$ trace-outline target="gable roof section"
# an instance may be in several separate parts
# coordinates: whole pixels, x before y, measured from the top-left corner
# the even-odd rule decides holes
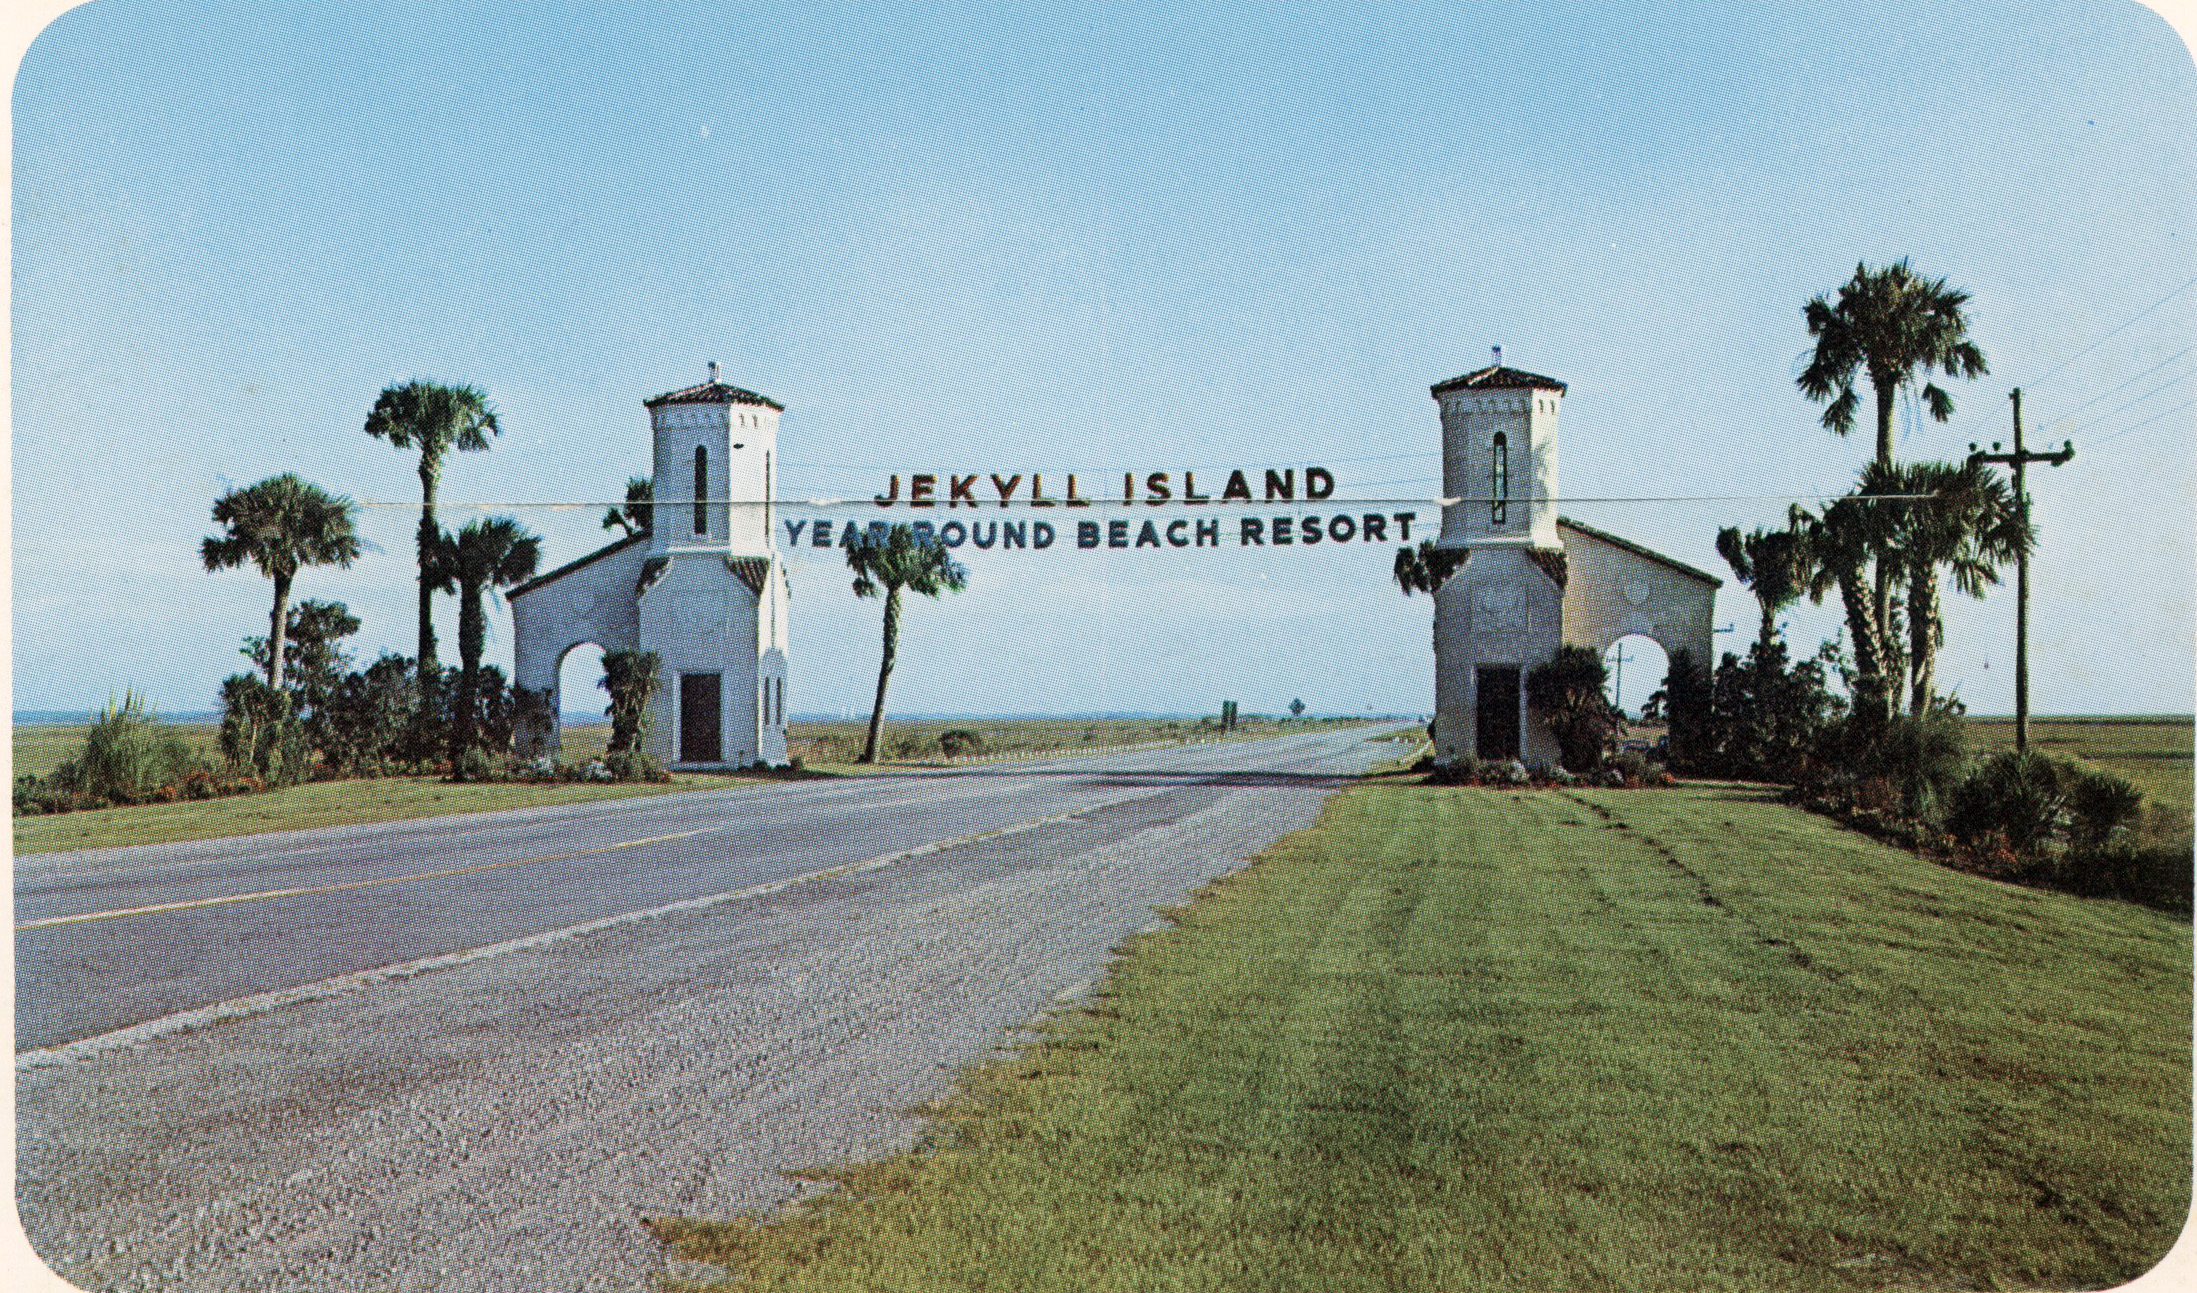
[[[651,409],[670,404],[749,404],[766,406],[783,413],[785,406],[758,393],[721,382],[713,381],[657,395],[644,401],[644,407]]]
[[[1569,389],[1567,384],[1558,380],[1503,366],[1489,366],[1430,387],[1432,397],[1438,398],[1444,394],[1461,390],[1526,389],[1546,389],[1562,393]]]
[[[570,573],[594,562],[644,541],[649,537],[648,531],[640,531],[521,584],[504,594],[507,599],[521,596],[557,580]]]
[[[1723,581],[1717,577],[1609,533],[1561,516],[1557,519],[1559,529],[1569,529],[1637,556],[1654,562],[1685,576],[1704,582],[1713,587],[1721,587]]]

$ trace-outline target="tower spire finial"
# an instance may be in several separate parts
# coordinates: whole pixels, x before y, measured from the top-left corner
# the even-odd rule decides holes
[[[1496,345],[1492,347],[1493,359],[1493,366],[1499,368],[1503,365],[1503,349],[1501,345]]]
[[[709,383],[716,384],[719,379],[719,365],[717,361],[710,361],[708,364],[709,376]]]

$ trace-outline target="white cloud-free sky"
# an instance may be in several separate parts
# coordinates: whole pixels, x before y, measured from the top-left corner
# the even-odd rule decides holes
[[[1481,365],[1495,343],[1513,365],[1568,380],[1561,485],[1568,496],[1747,496],[1749,501],[1569,504],[1565,511],[1719,574],[1715,528],[1777,522],[1789,496],[1845,489],[1870,447],[1826,434],[1792,382],[1808,343],[1799,309],[1867,263],[1902,258],[1973,293],[1972,330],[1992,364],[1946,427],[1903,419],[1901,456],[1950,458],[2007,433],[2007,390],[2023,385],[2034,442],[2077,441],[2075,462],[2031,477],[2044,544],[2035,566],[2033,703],[2038,712],[2190,712],[2197,500],[2197,75],[2175,31],[2139,4],[1145,6],[173,4],[99,0],[59,16],[26,54],[12,91],[13,706],[85,710],[132,686],[173,710],[205,709],[267,611],[264,579],[201,571],[196,548],[222,490],[290,470],[365,502],[416,501],[415,459],[361,433],[377,391],[414,374],[484,387],[507,427],[491,452],[452,457],[444,502],[609,499],[649,464],[644,397],[703,379],[705,365],[783,402],[783,494],[866,494],[908,471],[1107,472],[1330,464],[1348,495],[1433,495],[1439,483],[1433,383]],[[1431,705],[1430,603],[1388,583],[1389,546],[1273,551],[973,553],[968,593],[911,607],[892,696],[896,711],[1276,710],[1297,695],[1321,712],[1420,711]],[[833,554],[795,548],[795,712],[863,709],[874,681],[878,604],[854,599]],[[413,646],[411,514],[377,506],[361,522],[377,549],[349,571],[307,571],[297,595],[345,600],[364,620],[359,656]],[[1953,606],[1941,679],[1980,713],[2012,708],[2011,588]],[[606,541],[593,509],[517,511],[560,564]],[[1790,617],[1803,650],[1837,628],[1827,606]],[[1753,604],[1728,582],[1718,617],[1746,632]],[[508,615],[496,610],[489,658],[509,664]]]

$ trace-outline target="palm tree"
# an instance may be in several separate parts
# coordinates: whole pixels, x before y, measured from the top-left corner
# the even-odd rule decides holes
[[[608,509],[602,521],[602,529],[623,528],[628,536],[648,532],[652,525],[653,501],[653,480],[649,477],[633,477],[627,482],[624,505]]]
[[[1857,377],[1865,373],[1875,394],[1876,449],[1873,464],[1886,470],[1893,466],[1892,425],[1899,390],[1932,373],[1971,379],[1988,372],[1984,354],[1968,337],[1964,308],[1971,298],[1966,291],[1949,288],[1944,279],[1923,278],[1904,260],[1875,271],[1860,263],[1853,278],[1839,289],[1836,303],[1821,295],[1808,302],[1803,311],[1815,348],[1796,382],[1808,399],[1826,403],[1822,425],[1842,437],[1852,431],[1858,406]],[[1872,610],[1879,639],[1894,648],[1893,571],[1880,561],[1873,578]],[[1932,419],[1943,423],[1954,413],[1953,397],[1934,383],[1925,382],[1920,393]],[[1896,707],[1900,678],[1896,672],[1888,676],[1890,703]]]
[[[1716,537],[1716,549],[1758,601],[1761,617],[1759,641],[1766,650],[1776,641],[1775,616],[1806,592],[1807,572],[1800,512],[1795,508],[1784,530],[1757,529],[1744,535],[1735,527],[1721,528]]]
[[[482,596],[488,588],[511,586],[532,577],[540,558],[540,540],[509,517],[493,517],[473,521],[455,536],[438,536],[436,557],[441,574],[458,588],[460,679],[448,749],[454,773],[460,768],[463,755],[474,746],[480,665],[487,630]]]
[[[966,588],[968,573],[937,540],[918,541],[909,525],[893,524],[881,543],[867,538],[846,548],[846,563],[855,576],[852,589],[859,598],[884,596],[883,650],[873,709],[860,762],[873,763],[876,759],[889,680],[895,663],[903,589],[934,598],[947,591],[959,592]]]
[[[1819,518],[1796,509],[1795,518],[1804,533],[1800,547],[1805,556],[1806,590],[1812,601],[1819,603],[1835,588],[1843,604],[1855,662],[1854,711],[1870,729],[1882,726],[1894,706],[1889,639],[1872,612],[1867,577],[1872,560],[1886,547],[1891,536],[1890,514],[1861,495],[1850,495],[1834,501]]]
[[[1958,591],[1977,598],[1998,581],[1998,569],[2033,548],[2033,529],[2006,483],[1981,463],[1918,463],[1886,469],[1872,467],[1864,479],[1864,492],[1930,496],[1901,500],[1888,515],[1897,562],[1907,581],[1909,708],[1912,714],[1923,714],[1934,697],[1934,658],[1944,639],[1938,592],[1939,572],[1944,570]]]
[[[301,566],[330,564],[347,569],[363,549],[354,527],[355,506],[349,498],[331,494],[289,472],[228,492],[213,504],[212,519],[227,529],[224,535],[203,538],[200,551],[207,571],[237,568],[249,562],[275,584],[266,667],[269,687],[281,693],[289,598],[293,580]]]
[[[1865,372],[1876,397],[1876,462],[1887,467],[1893,462],[1891,425],[1898,390],[1933,372],[1972,379],[1988,372],[1984,354],[1968,338],[1964,309],[1971,295],[1948,287],[1944,279],[1921,278],[1905,260],[1875,271],[1860,263],[1853,278],[1839,289],[1836,304],[1820,294],[1803,308],[1810,335],[1817,340],[1806,369],[1795,380],[1811,401],[1828,402],[1821,424],[1842,437],[1852,431],[1859,402],[1855,377]],[[1942,423],[1954,413],[1953,396],[1931,382],[1920,392],[1932,418]]]
[[[364,431],[401,449],[418,448],[423,505],[417,536],[419,576],[417,666],[423,689],[432,687],[436,673],[436,641],[432,624],[432,593],[451,590],[448,581],[434,577],[437,550],[443,536],[436,519],[435,501],[444,459],[450,450],[479,451],[489,448],[487,435],[501,433],[496,414],[483,393],[470,385],[444,385],[417,379],[382,390],[366,422]]]
[[[1400,547],[1393,566],[1393,578],[1406,597],[1418,591],[1433,597],[1448,579],[1468,562],[1469,550],[1439,547],[1431,540],[1424,540],[1416,547]]]

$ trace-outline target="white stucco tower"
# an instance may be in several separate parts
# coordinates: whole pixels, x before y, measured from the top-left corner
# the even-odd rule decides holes
[[[1430,388],[1441,409],[1445,497],[1461,500],[1445,506],[1438,546],[1465,551],[1467,563],[1436,593],[1436,757],[1445,762],[1466,756],[1554,763],[1558,753],[1554,738],[1525,711],[1523,673],[1553,655],[1562,638],[1562,550],[1553,503],[1557,480],[1557,430],[1566,383],[1500,365],[1500,351],[1495,364]]]
[[[637,649],[658,653],[660,673],[646,742],[648,751],[667,764],[688,768],[785,762],[788,587],[773,535],[776,440],[782,404],[721,381],[713,362],[709,381],[644,400],[650,417],[654,471],[651,527],[512,590],[517,683],[556,692],[561,661],[574,646],[593,641],[607,651]],[[556,749],[554,728],[528,752]],[[567,700],[553,695],[553,713]]]
[[[1435,594],[1436,683],[1435,758],[1444,764],[1468,757],[1555,764],[1561,756],[1557,741],[1524,701],[1524,675],[1568,642],[1602,651],[1627,634],[1647,635],[1673,656],[1682,650],[1711,668],[1716,577],[1558,514],[1558,431],[1567,383],[1503,366],[1499,347],[1493,364],[1430,388],[1441,410],[1445,497],[1459,500],[1446,506],[1438,546],[1464,553],[1467,560]]]

